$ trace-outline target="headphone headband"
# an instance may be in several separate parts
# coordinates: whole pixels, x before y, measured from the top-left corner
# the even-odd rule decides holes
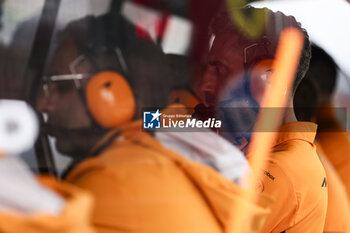
[[[77,43],[80,41],[75,41],[78,48],[79,56],[72,64],[70,68],[72,72],[76,72],[76,67],[85,58],[93,65],[95,75],[91,77],[82,95],[89,112],[96,123],[104,128],[117,128],[134,118],[136,101],[131,87],[128,81],[129,73],[127,63],[122,51],[119,45],[122,44],[121,21],[113,22],[113,31],[118,33],[112,36],[107,28],[111,26],[106,18],[101,18],[87,17],[87,37],[83,43]]]

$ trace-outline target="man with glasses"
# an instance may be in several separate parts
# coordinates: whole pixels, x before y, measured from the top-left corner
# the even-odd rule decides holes
[[[88,17],[72,23],[60,34],[61,40],[50,64],[43,92],[38,101],[37,107],[42,112],[47,114],[46,128],[48,133],[56,138],[56,146],[59,151],[72,157],[74,161],[65,174],[65,180],[91,192],[96,200],[92,221],[99,232],[222,232],[229,221],[231,206],[237,201],[241,201],[241,190],[235,185],[210,168],[185,159],[174,152],[166,149],[147,132],[141,129],[141,123],[138,118],[142,115],[142,107],[166,107],[170,77],[162,51],[149,40],[137,38],[135,28],[118,15],[105,15],[98,18]],[[266,216],[268,212],[266,203],[262,206],[251,203],[246,204],[255,206],[256,216],[253,222],[259,221]],[[260,225],[251,223],[246,232],[258,232]],[[114,115],[115,111],[119,111],[120,115]]]

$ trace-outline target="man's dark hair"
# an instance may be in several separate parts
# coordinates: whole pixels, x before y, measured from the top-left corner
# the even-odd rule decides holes
[[[330,102],[331,97],[335,87],[337,75],[337,66],[332,57],[321,48],[314,44],[311,46],[312,56],[310,63],[309,68],[304,78],[298,87],[295,94],[294,99],[294,107],[296,116],[298,120],[310,121],[315,114],[317,109],[325,98]]]
[[[292,90],[292,95],[294,95],[297,87],[301,81],[303,79],[308,68],[311,56],[311,45],[307,31],[300,25],[293,16],[287,16],[280,12],[274,12],[266,8],[259,9],[248,6],[241,9],[229,9],[222,12],[213,19],[209,27],[209,34],[217,35],[226,32],[233,32],[241,36],[237,46],[242,47],[242,50],[253,43],[257,43],[261,42],[263,38],[267,38],[270,43],[265,47],[268,51],[268,58],[273,58],[275,55],[280,34],[282,30],[288,27],[293,27],[302,31],[304,35],[304,43],[303,48],[295,78]],[[234,21],[233,14],[237,14],[240,10],[242,15],[248,19],[252,18],[251,16],[256,13],[262,15],[263,19],[259,19],[268,23],[263,24],[263,29],[258,37],[248,36],[246,32],[238,26],[239,24]]]
[[[296,90],[298,86],[301,82],[305,76],[307,71],[308,71],[312,54],[311,49],[311,45],[307,31],[305,29],[301,28],[302,31],[304,35],[304,41],[303,48],[299,62],[295,78],[292,91],[293,95],[295,95]]]
[[[295,115],[298,121],[312,121],[313,118],[316,113],[318,105],[318,94],[314,84],[308,76],[308,74],[307,73],[304,79],[303,79],[297,88],[294,96],[294,100],[293,102]]]
[[[310,67],[308,71],[308,75],[310,79],[314,82],[319,92],[330,97],[333,92],[335,87],[337,75],[337,66],[332,57],[326,52],[321,48],[313,44],[312,47],[312,58],[310,62]]]

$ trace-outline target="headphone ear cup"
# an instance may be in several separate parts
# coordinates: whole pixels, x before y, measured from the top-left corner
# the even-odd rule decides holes
[[[110,71],[103,71],[93,76],[89,81],[86,88],[86,100],[89,111],[97,123],[104,128],[116,128],[130,121],[134,117],[136,102],[130,85],[122,75],[116,72]]]
[[[185,106],[187,108],[192,108],[194,109],[199,103],[198,99],[194,96],[191,92],[184,89],[177,89],[179,90],[175,90],[170,93],[168,99],[169,104],[181,104]]]
[[[249,73],[250,75],[250,80],[249,85],[251,96],[259,103],[260,103],[264,94],[264,92],[269,82],[269,77],[271,76],[272,72],[272,68],[273,60],[271,59],[265,59],[257,63],[251,68]]]

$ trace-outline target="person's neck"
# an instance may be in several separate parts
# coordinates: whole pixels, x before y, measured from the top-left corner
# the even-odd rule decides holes
[[[288,101],[287,106],[286,106],[283,118],[281,124],[282,125],[292,122],[296,122],[298,121],[295,115],[293,105],[293,100],[291,97]]]

